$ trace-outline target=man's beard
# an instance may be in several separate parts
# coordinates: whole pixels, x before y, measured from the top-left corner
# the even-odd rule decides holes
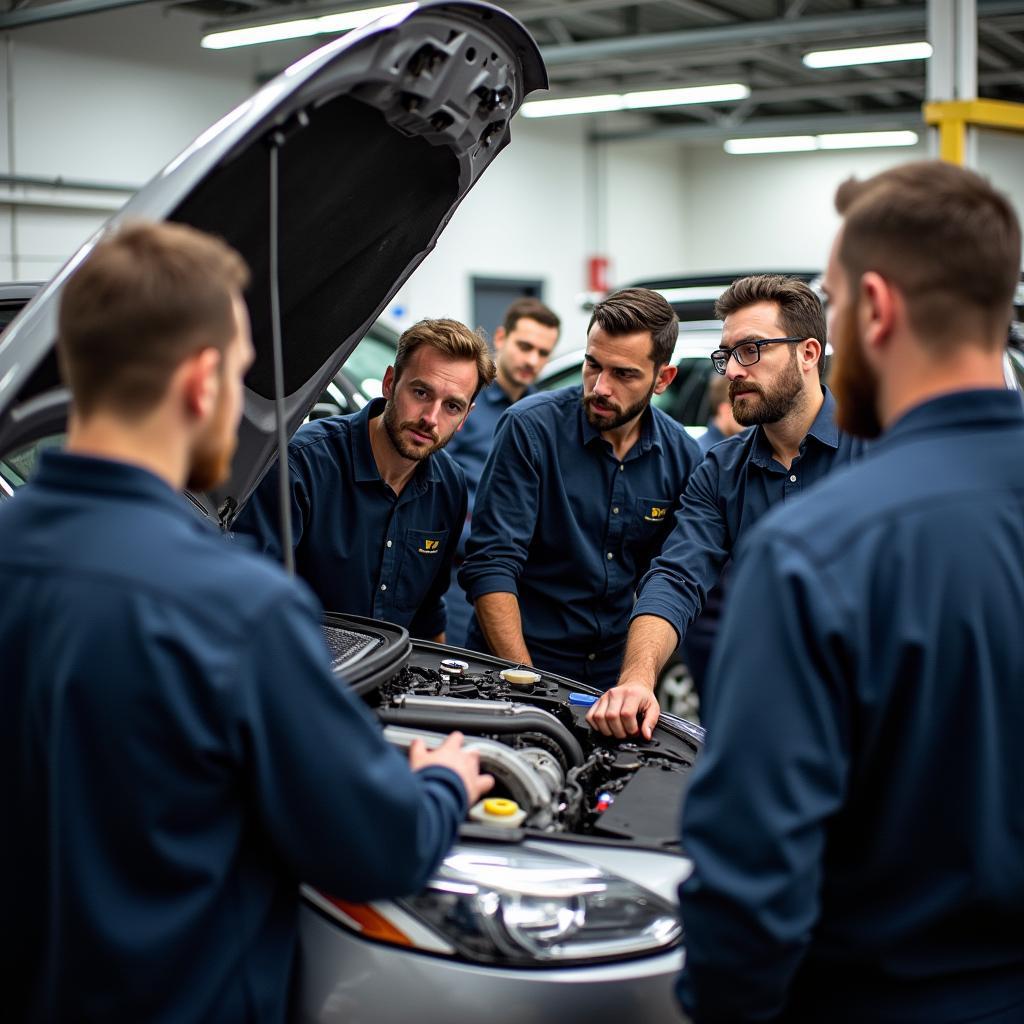
[[[231,428],[228,422],[228,404],[222,392],[206,430],[197,441],[192,453],[186,488],[194,492],[207,492],[225,482],[230,475],[231,463],[237,447],[237,430]]]
[[[851,304],[841,315],[833,330],[833,366],[829,384],[836,400],[836,421],[840,429],[854,436],[869,439],[877,438],[883,429],[877,413],[878,386],[877,375],[867,362],[859,338],[856,307]]]
[[[616,429],[627,423],[642,413],[648,407],[656,385],[653,382],[646,396],[625,409],[610,400],[600,400],[600,404],[614,413],[608,418],[598,416],[592,411],[592,407],[598,400],[596,396],[592,394],[584,396],[582,400],[586,417],[591,426],[600,431],[604,432]]]
[[[445,437],[441,439],[436,431],[424,426],[421,421],[404,421],[400,423],[397,418],[398,414],[394,403],[389,399],[386,403],[382,418],[383,425],[394,448],[402,457],[411,461],[420,461],[445,447],[454,434],[454,430]],[[403,432],[408,429],[429,436],[433,439],[434,443],[426,447],[419,447],[412,444],[403,436]]]
[[[748,380],[732,380],[729,386],[729,398],[733,408],[733,416],[740,425],[747,426],[779,422],[793,410],[803,390],[803,379],[793,352],[789,362],[775,381],[765,387]],[[737,391],[747,392],[747,397],[737,405],[735,398]],[[752,391],[757,397],[749,397]]]

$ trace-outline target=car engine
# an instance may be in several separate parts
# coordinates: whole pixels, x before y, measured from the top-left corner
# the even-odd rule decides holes
[[[387,740],[405,749],[418,737],[433,747],[449,732],[457,729],[467,736],[467,746],[479,751],[482,768],[496,778],[493,795],[514,800],[525,813],[520,827],[537,832],[572,834],[627,840],[662,848],[678,848],[682,796],[700,747],[700,732],[684,723],[664,718],[651,741],[621,741],[608,739],[591,730],[585,719],[591,701],[557,677],[507,666],[482,656],[469,661],[442,657],[418,643],[412,658],[368,699],[384,726]]]

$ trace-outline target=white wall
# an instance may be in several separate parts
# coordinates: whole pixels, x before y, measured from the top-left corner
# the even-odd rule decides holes
[[[562,123],[517,119],[512,125],[512,143],[499,155],[456,212],[434,249],[391,304],[404,312],[396,321],[402,327],[423,316],[449,316],[469,322],[472,315],[471,276],[540,278],[545,282],[544,298],[563,319],[562,341],[571,347],[582,344],[587,320],[580,308],[580,294],[584,288],[585,212],[583,125],[575,118]]]
[[[0,38],[0,165],[4,174],[129,186],[120,192],[34,188],[0,189],[21,202],[0,207],[0,279],[47,279],[125,200],[134,188],[145,183],[205,128],[251,93],[261,57],[214,54],[199,48],[200,18],[166,14],[154,7],[140,7],[20,29]]]
[[[604,195],[604,248],[613,261],[613,282],[623,282],[675,274],[685,265],[686,232],[688,193],[687,182],[680,170],[680,146],[677,141],[653,141],[609,143],[598,147],[606,167]]]
[[[1004,192],[1015,206],[1019,218],[1024,222],[1024,134],[984,129],[978,131],[978,169],[989,178],[996,187]],[[1024,268],[1024,254],[1022,254],[1022,268]]]
[[[726,154],[720,144],[686,146],[681,161],[685,195],[685,272],[740,270],[824,268],[839,220],[832,203],[837,186],[851,174],[864,179],[892,165],[928,156],[923,141],[916,147],[889,149],[739,156]]]

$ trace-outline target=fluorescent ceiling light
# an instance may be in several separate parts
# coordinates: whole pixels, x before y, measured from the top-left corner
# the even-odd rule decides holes
[[[372,8],[291,20],[210,33],[202,37],[201,44],[204,48],[222,49],[304,37],[320,34],[337,34],[361,27],[387,14],[414,6],[413,4],[396,4]]]
[[[624,109],[637,109],[678,105],[731,101],[746,99],[750,94],[750,89],[745,85],[737,83],[728,84],[655,90],[627,93],[622,97]]]
[[[824,150],[910,146],[918,144],[918,136],[915,131],[890,131],[826,134],[817,136],[818,148]]]
[[[523,104],[520,111],[524,117],[533,118],[623,110],[623,97],[616,94],[607,94],[569,98],[527,102]]]
[[[533,118],[682,105],[741,100],[750,95],[749,87],[738,83],[685,87],[618,94],[609,94],[527,102],[522,105],[521,112],[524,117]]]
[[[817,148],[814,136],[788,136],[771,138],[746,138],[730,139],[725,142],[724,147],[727,153],[739,155],[786,152],[810,151]]]
[[[915,131],[899,131],[858,132],[800,136],[729,139],[724,144],[725,152],[735,155],[743,155],[828,150],[909,146],[917,144],[918,136]]]
[[[897,61],[929,59],[932,54],[932,47],[927,41],[918,41],[905,43],[813,52],[804,55],[803,62],[806,66],[813,68],[826,68]]]

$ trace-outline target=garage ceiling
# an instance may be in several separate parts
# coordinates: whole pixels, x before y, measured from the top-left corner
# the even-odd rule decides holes
[[[725,82],[743,82],[752,90],[748,99],[738,102],[641,110],[588,116],[594,138],[659,137],[720,139],[728,136],[811,134],[838,131],[920,127],[927,62],[920,60],[816,70],[805,67],[800,59],[807,51],[900,42],[926,38],[926,5],[874,0],[661,0],[629,3],[621,0],[507,0],[501,5],[525,23],[541,45],[551,80],[550,98],[636,91]],[[1024,0],[978,0],[978,92],[981,97],[1024,102]],[[195,15],[205,30],[364,7],[387,0],[342,4],[279,3],[274,0],[193,0],[168,7]],[[13,1],[22,17],[70,5],[89,11],[127,5],[141,0],[60,0],[51,4]],[[326,39],[310,40],[311,49]]]

